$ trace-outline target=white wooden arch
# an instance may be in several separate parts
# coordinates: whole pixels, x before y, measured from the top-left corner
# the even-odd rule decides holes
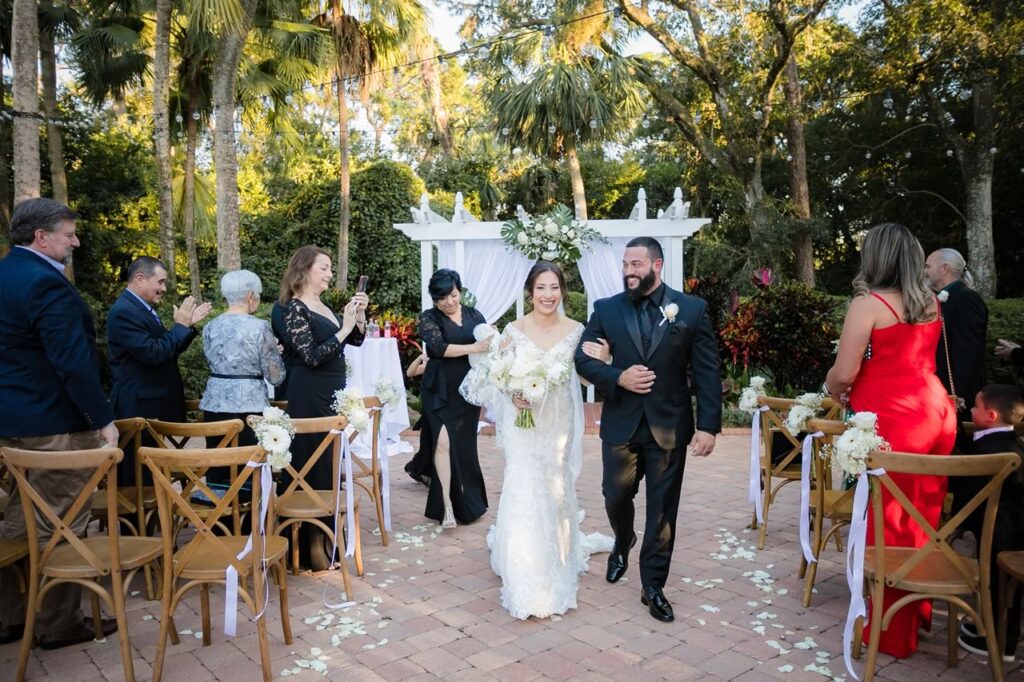
[[[500,240],[503,221],[481,222],[464,208],[462,192],[456,194],[454,214],[450,221],[432,211],[429,206],[429,196],[425,193],[421,196],[420,207],[411,207],[413,222],[392,225],[420,245],[421,304],[424,310],[433,305],[427,289],[429,279],[434,269],[434,248],[454,248],[453,267],[461,273],[466,263],[466,242],[480,240]],[[692,218],[688,217],[690,202],[684,202],[681,188],[675,188],[673,203],[664,210],[658,209],[656,218],[649,218],[645,189],[640,188],[635,206],[627,219],[589,220],[588,224],[609,239],[649,236],[659,240],[665,252],[663,278],[673,289],[682,290],[684,279],[684,242],[703,226],[711,222],[709,218]],[[517,317],[521,317],[525,310],[520,281],[507,283],[519,293],[516,302]],[[595,302],[587,291],[588,317]],[[516,212],[521,219],[527,214],[519,205]],[[611,248],[606,245],[594,244],[594,249]],[[475,292],[471,282],[465,283]]]

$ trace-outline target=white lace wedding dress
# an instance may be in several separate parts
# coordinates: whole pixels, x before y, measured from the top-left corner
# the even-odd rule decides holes
[[[508,396],[473,384],[472,370],[463,385],[463,394],[472,402],[489,403],[496,415],[497,441],[506,458],[505,474],[495,525],[490,528],[487,538],[492,568],[502,581],[501,596],[502,604],[514,618],[546,617],[576,608],[579,574],[587,570],[589,554],[612,551],[613,538],[599,533],[583,535],[579,529],[584,512],[578,508],[575,487],[582,463],[583,408],[580,381],[574,368],[567,383],[549,393],[542,402],[531,407],[536,425],[528,430],[515,427],[516,409]],[[546,352],[521,331],[509,324],[498,341],[505,349],[510,344],[528,344],[544,355],[546,361],[572,363],[573,355],[583,329],[580,325]]]

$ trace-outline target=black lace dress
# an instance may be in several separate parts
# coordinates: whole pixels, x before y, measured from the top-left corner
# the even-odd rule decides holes
[[[467,402],[459,393],[459,388],[470,367],[468,357],[444,358],[444,352],[450,344],[463,345],[475,343],[473,328],[487,321],[476,309],[462,306],[462,325],[456,324],[452,319],[435,308],[424,311],[420,317],[419,331],[429,359],[421,387],[423,415],[435,437],[446,427],[450,444],[451,479],[450,496],[455,518],[459,523],[469,523],[480,517],[487,509],[486,491],[477,452],[477,430],[480,414],[480,408]],[[425,514],[429,518],[440,522],[444,516],[443,492],[430,457],[424,472],[431,480]]]
[[[280,340],[287,351],[292,353],[292,363],[288,366],[289,380],[287,386],[288,414],[294,418],[322,417],[337,414],[332,407],[335,391],[345,388],[346,383],[344,345],[362,345],[365,335],[356,328],[340,343],[336,337],[339,327],[334,321],[311,310],[300,300],[294,297],[284,307],[284,335]],[[296,435],[291,448],[293,466],[299,471],[324,437],[319,434]],[[317,489],[331,490],[331,457],[324,455],[307,475],[307,480]]]

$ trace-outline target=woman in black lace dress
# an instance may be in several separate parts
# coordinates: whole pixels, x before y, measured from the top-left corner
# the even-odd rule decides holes
[[[287,369],[289,376],[286,394],[289,415],[294,418],[322,417],[337,414],[332,407],[335,391],[346,387],[344,345],[361,345],[364,339],[365,312],[368,302],[366,294],[358,293],[347,303],[340,319],[319,297],[330,285],[332,279],[331,260],[325,251],[315,246],[308,245],[300,248],[291,258],[282,279],[279,302],[283,309],[284,330],[279,340],[292,359]],[[304,523],[300,537],[300,557],[308,557],[308,565],[319,571],[328,567],[322,532]],[[319,434],[296,435],[291,448],[293,466],[299,471],[324,437]],[[315,489],[332,489],[332,461],[330,456],[322,456],[305,478]]]
[[[425,515],[440,522],[444,528],[454,528],[457,522],[469,523],[480,517],[487,509],[486,493],[477,450],[477,428],[481,409],[469,403],[460,395],[459,388],[469,369],[468,354],[487,351],[490,340],[476,341],[473,335],[474,327],[487,321],[476,309],[461,305],[461,279],[456,271],[441,268],[431,276],[428,289],[436,306],[421,313],[419,331],[429,357],[421,388],[424,419],[428,422],[431,433],[436,435],[435,454],[425,475],[431,479]]]

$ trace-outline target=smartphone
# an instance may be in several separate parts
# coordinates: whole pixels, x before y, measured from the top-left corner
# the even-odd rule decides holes
[[[358,293],[365,293],[367,288],[368,282],[368,277],[365,275],[360,275],[357,282],[356,291]]]

